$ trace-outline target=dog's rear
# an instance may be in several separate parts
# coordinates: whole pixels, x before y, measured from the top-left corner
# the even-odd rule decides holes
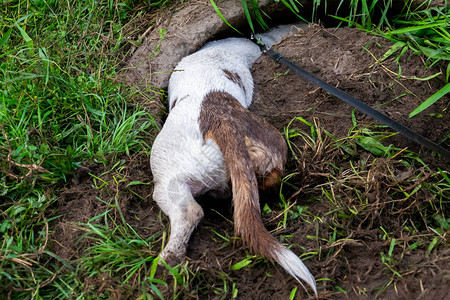
[[[234,223],[235,231],[252,250],[271,260],[276,260],[287,271],[298,280],[303,279],[316,291],[314,278],[300,259],[271,235],[264,226],[262,221],[259,202],[257,175],[262,176],[264,188],[268,188],[273,184],[277,184],[281,178],[286,160],[287,149],[284,139],[276,129],[244,108],[234,97],[224,92],[213,92],[207,96],[203,102],[200,117],[200,129],[205,140],[212,139],[223,153],[229,172],[231,180],[234,208]]]
[[[314,278],[300,259],[271,235],[263,225],[260,209],[257,176],[262,178],[261,187],[266,188],[278,183],[282,176],[287,153],[287,147],[281,134],[272,126],[246,109],[250,105],[253,92],[253,83],[249,69],[260,53],[259,48],[248,40],[234,38],[210,43],[198,52],[182,60],[171,77],[169,87],[170,114],[152,149],[151,163],[155,184],[154,198],[171,220],[171,233],[168,243],[160,255],[164,259],[170,263],[178,263],[185,255],[187,243],[193,230],[203,216],[203,211],[193,198],[198,195],[210,191],[225,193],[231,180],[234,209],[235,231],[252,250],[272,260],[276,260],[284,269],[299,281],[303,280],[308,283],[317,295]]]

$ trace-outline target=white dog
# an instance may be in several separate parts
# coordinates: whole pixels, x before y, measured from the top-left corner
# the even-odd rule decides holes
[[[261,177],[260,187],[264,189],[278,183],[283,173],[287,152],[286,144],[281,134],[272,126],[246,109],[252,102],[253,82],[250,70],[253,63],[261,54],[259,47],[249,40],[242,38],[229,38],[208,43],[197,52],[182,59],[171,76],[168,91],[170,112],[164,126],[153,144],[151,155],[151,166],[155,184],[153,197],[164,213],[169,216],[171,224],[170,238],[160,257],[170,264],[177,264],[185,257],[187,244],[194,229],[203,216],[203,210],[193,198],[209,191],[224,195],[228,192],[231,181],[234,210],[234,221],[235,231],[252,250],[271,260],[275,260],[290,274],[298,280],[302,279],[309,284],[317,295],[315,280],[298,256],[284,246],[267,231],[263,224],[260,211],[257,176]],[[290,26],[282,26],[259,36],[265,44],[270,46],[290,31]]]

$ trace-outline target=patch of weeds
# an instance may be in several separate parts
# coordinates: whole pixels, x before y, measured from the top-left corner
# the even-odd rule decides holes
[[[112,209],[115,208],[120,211],[116,205],[110,204],[111,209],[93,218],[87,223],[78,224],[78,228],[85,232],[80,238],[88,241],[91,245],[86,251],[84,256],[79,259],[78,267],[82,273],[78,274],[86,279],[82,287],[87,290],[86,296],[91,297],[101,293],[107,298],[114,297],[126,297],[135,296],[140,293],[142,297],[153,294],[163,299],[161,288],[167,287],[167,283],[155,277],[159,259],[155,259],[157,252],[152,250],[152,245],[155,239],[159,238],[158,234],[143,238],[123,219],[119,221],[115,217]],[[109,282],[106,286],[104,281]],[[123,218],[122,213],[119,218]]]
[[[291,120],[283,132],[289,149],[295,160],[299,164],[305,164],[305,161],[321,161],[321,158],[326,155],[330,148],[330,144],[329,133],[321,128],[320,128],[318,119],[314,119],[313,123],[310,122],[301,117],[298,117]],[[295,144],[295,139],[300,139],[303,145],[301,149],[296,142]],[[294,128],[292,127],[294,123],[299,123],[300,127]],[[308,132],[302,129],[300,126],[307,128]]]
[[[363,0],[354,0],[350,1],[341,1],[334,13],[336,14],[343,10],[349,16],[343,20],[351,26],[355,23],[361,24],[360,26],[364,28],[371,29],[373,25],[374,20],[378,20],[378,27],[391,24],[387,15],[391,12],[392,6],[391,1]],[[296,16],[301,20],[306,22],[306,18],[317,23],[319,12],[321,9],[325,14],[330,13],[327,1],[315,0],[312,1],[312,11],[310,17],[305,17],[305,13],[301,2],[297,0],[277,0],[274,2],[279,2],[292,12],[292,14]],[[264,30],[269,29],[266,20],[271,18],[261,9],[257,0],[241,0],[242,8],[251,31],[255,33],[255,22]],[[216,12],[230,27],[234,29],[226,20],[217,6],[215,0],[210,0],[213,7]],[[409,1],[405,1],[407,6]]]
[[[268,26],[266,23],[265,18],[271,18],[261,9],[257,0],[241,0],[242,9],[251,31],[255,33],[255,26],[254,22],[258,23],[258,24],[263,30],[267,30]],[[296,0],[279,0],[275,2],[280,2],[286,7],[295,15],[301,20],[306,21],[300,14],[301,3]],[[212,6],[217,14],[228,26],[236,31],[236,32],[241,33],[238,29],[234,28],[225,18],[218,7],[215,0],[210,0]]]
[[[357,0],[353,0],[345,4],[341,2],[335,14],[341,9],[349,9],[348,17],[344,18],[340,18],[335,16],[335,18],[339,19],[344,22],[346,22],[349,27],[354,26],[358,24],[357,28],[363,28],[369,30],[376,26],[378,27],[389,26],[391,21],[388,15],[392,9],[392,5],[391,1],[363,0],[359,1]],[[317,2],[317,6],[320,5],[320,1],[315,1]],[[374,24],[375,20],[378,20],[378,24]]]
[[[230,233],[226,231],[219,233],[216,229],[212,228],[210,228],[211,232],[215,235],[212,236],[212,240],[217,243],[220,243],[221,245],[219,249],[221,249],[229,246],[234,242],[235,238],[232,236],[230,236]]]
[[[349,130],[347,137],[337,141],[339,147],[351,156],[357,156],[361,147],[375,156],[388,157],[393,157],[400,151],[405,151],[401,149],[394,148],[393,145],[385,146],[380,142],[397,134],[395,133],[389,133],[385,131],[380,131],[387,128],[387,126],[379,125],[371,125],[370,128],[366,126],[361,126],[356,122],[355,111],[353,110],[351,115],[353,126]],[[374,131],[375,128],[378,131]]]
[[[285,129],[285,135],[295,166],[283,183],[286,192],[294,196],[287,198],[295,204],[284,203],[281,207],[286,220],[315,233],[307,236],[311,241],[299,238],[306,249],[311,247],[313,242],[317,251],[302,254],[317,263],[324,262],[339,268],[345,267],[335,262],[336,257],[350,254],[360,256],[367,250],[378,257],[382,271],[388,279],[372,290],[358,290],[360,294],[373,295],[380,295],[391,285],[395,285],[406,276],[413,273],[417,263],[439,253],[445,243],[445,231],[449,224],[446,206],[450,200],[448,172],[441,169],[431,170],[414,152],[385,145],[381,142],[392,135],[379,126],[360,126],[353,115],[354,124],[346,138],[338,140],[320,128],[320,124],[316,120],[312,123],[301,118],[294,118]],[[344,293],[355,287],[350,283],[326,280],[328,274],[324,274],[323,282],[331,289]],[[356,263],[348,262],[350,268],[362,268]],[[373,266],[368,266],[367,274],[372,273]],[[309,202],[315,204],[310,206],[305,204]],[[409,259],[416,259],[413,264]],[[295,235],[285,237],[292,239]]]
[[[206,293],[204,294],[205,296],[210,295],[215,295],[220,299],[237,299],[239,291],[236,286],[236,282],[233,281],[233,278],[230,278],[230,275],[224,272],[217,272],[216,278],[216,282],[211,286],[210,285],[210,290]]]

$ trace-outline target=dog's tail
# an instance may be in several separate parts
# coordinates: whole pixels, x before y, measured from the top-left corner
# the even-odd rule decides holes
[[[300,258],[284,246],[267,231],[262,222],[259,200],[258,185],[253,163],[246,145],[246,131],[256,128],[255,122],[245,122],[248,113],[235,99],[234,101],[227,96],[223,97],[219,93],[204,103],[200,117],[200,127],[205,139],[212,138],[216,143],[223,154],[231,178],[234,209],[234,223],[235,231],[252,250],[271,260],[276,260],[283,268],[303,285],[300,280],[305,281],[314,291],[317,297],[315,280]]]
[[[224,156],[229,170],[232,183],[232,187],[234,207],[234,213],[235,231],[248,245],[252,250],[259,253],[266,258],[275,260],[290,274],[300,282],[300,279],[305,281],[314,291],[317,295],[315,280],[307,268],[298,256],[284,246],[267,231],[263,224],[261,216],[258,191],[258,185],[251,161],[246,148],[242,147],[242,143],[238,143],[235,147],[233,151],[225,151]]]

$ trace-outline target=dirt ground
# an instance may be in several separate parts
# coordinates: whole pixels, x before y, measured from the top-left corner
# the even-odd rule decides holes
[[[318,281],[319,299],[444,299],[450,292],[448,284],[450,248],[444,248],[426,254],[427,247],[407,252],[395,247],[392,256],[401,262],[395,266],[402,278],[395,276],[381,260],[380,254],[389,252],[389,240],[384,239],[380,227],[385,228],[393,234],[401,233],[409,220],[423,224],[423,206],[433,197],[425,190],[420,190],[405,203],[397,203],[391,198],[393,183],[386,173],[391,173],[403,178],[406,186],[415,184],[414,177],[426,171],[422,166],[407,167],[395,159],[385,158],[375,159],[370,153],[356,145],[357,156],[352,158],[360,168],[366,162],[371,163],[364,172],[371,181],[352,179],[335,188],[336,197],[344,207],[357,207],[357,191],[361,191],[370,203],[369,208],[359,216],[338,224],[328,214],[335,206],[324,197],[321,186],[326,185],[330,177],[345,179],[345,170],[350,169],[348,154],[336,147],[329,147],[331,139],[325,139],[322,149],[306,149],[304,141],[297,137],[291,141],[305,151],[297,151],[298,159],[291,152],[286,174],[297,173],[288,182],[304,189],[298,194],[294,188],[284,187],[283,194],[323,221],[307,222],[301,218],[289,218],[286,228],[276,232],[275,236],[290,234],[283,242],[293,246],[292,250],[298,254],[320,250],[321,255],[313,255],[304,262]],[[449,134],[450,122],[448,111],[449,98],[443,98],[427,111],[412,119],[406,117],[412,109],[444,85],[439,77],[429,81],[416,81],[408,77],[426,77],[439,71],[439,66],[425,70],[422,58],[415,55],[404,55],[400,60],[402,78],[398,78],[399,66],[394,62],[395,56],[377,63],[392,43],[353,29],[325,29],[318,26],[312,26],[298,34],[287,39],[275,47],[279,52],[319,77],[353,95],[431,139],[438,142]],[[127,185],[132,181],[152,182],[148,156],[141,154],[123,158],[120,170],[105,172],[111,169],[98,165],[87,166],[89,170],[80,170],[64,190],[59,200],[56,215],[64,215],[55,222],[55,231],[52,236],[53,251],[61,257],[71,261],[80,257],[90,244],[81,238],[84,232],[76,225],[102,213],[111,207],[97,199],[117,198],[126,221],[143,237],[169,230],[168,220],[151,199],[152,185]],[[206,216],[192,236],[187,254],[191,269],[197,271],[190,291],[183,291],[180,299],[220,299],[212,291],[221,282],[236,283],[239,299],[288,299],[291,292],[299,284],[277,265],[262,259],[244,269],[234,271],[229,267],[247,256],[248,251],[239,240],[225,245],[217,240],[215,232],[228,237],[233,237],[231,201],[217,203],[209,199],[201,199]],[[255,97],[251,110],[264,117],[282,131],[294,117],[302,117],[312,123],[316,119],[321,129],[330,132],[337,138],[347,137],[352,124],[351,107],[322,91],[266,56],[262,56],[254,65]],[[383,141],[384,145],[394,144],[397,148],[415,150],[426,163],[448,169],[448,162],[439,161],[428,152],[398,135]],[[261,196],[273,211],[264,213],[265,226],[270,230],[277,227],[281,211],[276,192]],[[100,188],[93,187],[93,180],[89,172],[112,184],[112,176],[119,174],[126,180]],[[342,235],[332,246],[328,243],[330,228],[338,226]],[[377,124],[368,117],[355,112],[357,124]],[[296,121],[290,127],[309,130],[302,122]],[[299,287],[296,299],[307,298],[307,294]],[[155,254],[160,250],[162,239],[151,249]],[[164,290],[165,296],[171,298],[171,290]],[[448,216],[449,207],[443,208]],[[318,240],[306,236],[319,236]]]
[[[423,58],[412,54],[402,56],[399,60],[399,65],[395,62],[396,54],[384,61],[379,61],[392,44],[386,39],[369,35],[356,29],[347,28],[335,29],[325,29],[318,26],[312,26],[303,32],[284,41],[277,46],[276,50],[289,59],[318,77],[376,108],[383,113],[438,143],[449,133],[450,128],[448,114],[449,97],[445,97],[415,118],[407,118],[410,112],[444,85],[443,77],[427,81],[413,80],[414,77],[425,78],[439,72],[446,72],[438,68],[425,69]],[[299,116],[310,119],[318,116],[324,129],[331,132],[338,138],[346,136],[352,124],[351,115],[352,108],[343,101],[331,96],[272,59],[264,55],[253,65],[253,74],[256,85],[253,110],[257,114],[269,118],[272,124],[281,130],[292,118]],[[420,148],[399,135],[394,138],[386,140],[387,144],[394,143],[396,147],[407,147],[417,152]],[[376,123],[369,116],[356,112],[357,123]]]

